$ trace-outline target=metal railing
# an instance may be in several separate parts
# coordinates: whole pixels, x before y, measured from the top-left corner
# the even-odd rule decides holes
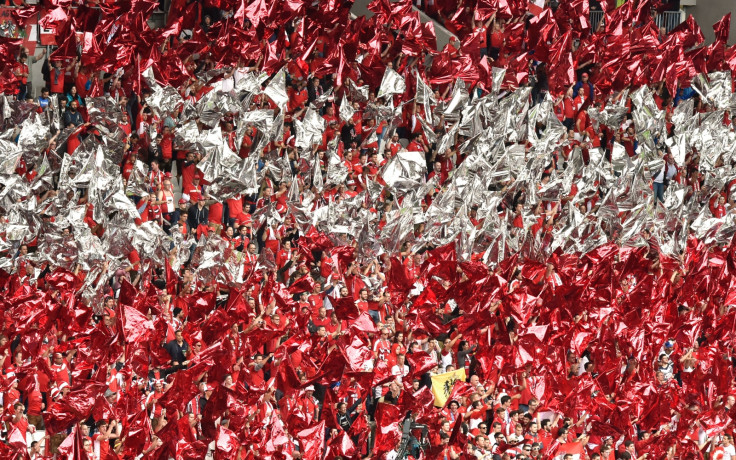
[[[682,19],[682,15],[680,11],[666,11],[656,16],[655,23],[660,27],[664,27],[667,33],[671,32],[675,28],[680,24]]]
[[[671,32],[675,28],[681,23],[681,11],[666,11],[661,13],[656,17],[655,22],[658,27],[664,27],[667,33]],[[591,11],[590,16],[591,30],[595,31],[604,16],[603,11]]]

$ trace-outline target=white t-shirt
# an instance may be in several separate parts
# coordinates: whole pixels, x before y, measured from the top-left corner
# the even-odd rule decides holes
[[[242,79],[249,73],[249,69],[246,67],[242,67],[244,68],[238,68],[234,71],[233,76],[233,78],[235,86],[237,86],[238,82]]]
[[[446,371],[447,367],[454,364],[453,352],[452,350],[448,350],[448,352],[443,351],[442,353],[441,351],[441,365],[443,372]]]
[[[396,377],[396,380],[400,383],[402,383],[403,378],[406,377],[409,373],[409,368],[405,363],[403,366],[403,370],[398,364],[393,366],[392,367],[391,372],[394,377]]]

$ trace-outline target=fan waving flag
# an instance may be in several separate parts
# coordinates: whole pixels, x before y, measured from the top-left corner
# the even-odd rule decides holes
[[[435,397],[435,406],[440,407],[444,407],[453,390],[454,385],[458,381],[465,381],[466,379],[465,369],[462,368],[457,370],[436,375],[431,376],[432,384],[432,391]]]
[[[568,443],[560,444],[554,455],[554,460],[563,460],[566,455],[571,454],[573,460],[580,460],[583,456],[583,447],[582,443],[578,442],[572,442]]]

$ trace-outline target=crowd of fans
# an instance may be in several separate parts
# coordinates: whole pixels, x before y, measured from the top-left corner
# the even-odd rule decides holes
[[[406,152],[419,152],[427,162],[418,214],[425,215],[455,182],[472,136],[454,133],[450,110],[430,119],[410,84],[396,116],[382,117],[375,108],[403,97],[380,95],[381,83],[356,61],[348,62],[350,82],[336,69],[322,74],[337,25],[326,20],[308,54],[293,49],[306,32],[307,13],[276,29],[253,22],[255,10],[266,12],[271,3],[258,1],[214,9],[211,2],[173,2],[161,52],[176,57],[184,70],[175,80],[180,103],[164,112],[154,84],[141,76],[140,66],[97,68],[86,59],[87,42],[71,60],[21,49],[13,72],[16,91],[5,94],[5,142],[21,145],[26,119],[51,127],[39,155],[21,154],[7,173],[30,185],[23,195],[3,184],[2,236],[6,272],[0,277],[5,321],[0,335],[4,456],[25,450],[31,458],[206,458],[293,458],[562,459],[732,458],[735,403],[730,251],[689,240],[677,258],[662,253],[651,228],[641,229],[637,249],[607,245],[588,254],[557,254],[543,263],[510,254],[490,264],[479,251],[462,260],[455,246],[418,245],[433,230],[417,219],[395,250],[365,251],[374,244],[358,235],[328,234],[301,220],[293,205],[302,204],[313,214],[326,207],[351,211],[344,220],[363,220],[379,232],[399,218],[403,198],[386,185],[385,167]],[[487,13],[462,3],[450,21],[457,36],[443,51],[445,56],[464,56],[509,69],[500,95],[488,79],[472,87],[471,95],[510,98],[527,88],[529,106],[549,105],[565,130],[532,186],[539,191],[566,171],[600,161],[610,166],[621,149],[632,162],[643,153],[631,97],[635,82],[615,90],[609,81],[599,86],[604,64],[583,51],[575,54],[573,78],[561,85],[550,59],[530,59],[517,86],[512,81],[522,33],[537,30],[525,9]],[[655,133],[656,156],[663,160],[648,178],[654,212],[664,212],[668,188],[675,182],[683,191],[683,203],[703,205],[717,219],[728,216],[736,201],[731,177],[714,187],[693,148],[679,165],[665,140],[676,137],[675,110],[684,103],[690,117],[718,117],[723,132],[734,132],[735,118],[686,84],[662,80],[648,84],[657,109],[665,112],[665,132]],[[79,242],[84,234],[99,242],[118,238],[119,219],[101,218],[92,188],[62,184],[64,167],[77,155],[113,136],[122,143],[118,169],[125,194],[136,210],[132,228],[159,228],[166,236],[165,263],[158,263],[139,246],[126,245],[122,255],[93,270]],[[574,205],[585,220],[599,220],[610,184],[590,183],[584,196],[574,182],[554,199],[538,199],[505,176],[486,190],[511,193],[489,213],[484,203],[467,203],[469,229],[479,232],[498,219],[511,236],[550,242]],[[215,131],[239,160],[256,159],[257,188],[222,197],[207,176],[208,152],[183,141],[185,112],[215,93],[237,95],[240,107],[223,109],[213,124],[204,110],[195,119],[199,132]],[[245,97],[242,88],[270,64],[264,55],[222,67],[212,48],[239,17],[265,48],[283,45],[288,102],[283,106],[263,92]],[[429,52],[405,52],[401,45],[410,32],[394,17],[373,55],[363,50],[362,64],[395,70],[408,83],[425,74],[432,93],[431,111],[451,105],[461,84],[430,69]],[[283,128],[272,134],[241,114],[263,110],[282,114]],[[47,237],[55,234],[73,249],[66,266],[49,263]],[[35,223],[19,236],[10,203],[32,201]],[[239,274],[229,280],[205,276],[208,250]],[[669,38],[642,15],[628,19],[632,34],[645,29],[661,46]],[[45,85],[34,98],[28,90],[30,64],[43,58]],[[305,149],[299,142],[309,113],[316,111],[323,128]],[[466,377],[446,388],[446,404],[436,404],[439,377],[464,369]],[[617,126],[598,122],[589,115],[615,105],[626,108]],[[111,101],[114,127],[94,118],[101,96]],[[605,34],[603,24],[598,32],[573,27],[577,42]],[[91,282],[104,294],[90,302],[80,291]],[[58,219],[70,197],[78,218]],[[731,167],[733,160],[725,154],[707,169]],[[505,143],[533,151],[525,135]],[[410,4],[374,6],[384,16]],[[335,158],[345,177],[331,181]],[[546,126],[531,127],[541,138]]]

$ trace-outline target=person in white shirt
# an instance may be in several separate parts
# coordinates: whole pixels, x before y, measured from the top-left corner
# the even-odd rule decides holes
[[[653,175],[653,189],[655,196],[660,202],[664,203],[664,191],[669,182],[677,173],[677,168],[674,163],[674,160],[671,155],[664,155],[665,164],[661,169]]]
[[[674,368],[673,364],[669,358],[669,355],[662,353],[659,358],[659,363],[658,370],[664,374],[664,379],[667,381],[674,377]]]
[[[409,375],[409,367],[405,363],[405,354],[397,354],[397,360],[396,365],[392,366],[391,373],[395,377],[396,381],[400,384],[402,383],[403,379]]]
[[[736,458],[736,449],[733,443],[733,437],[728,434],[724,434],[721,444],[713,449],[710,458],[713,460],[731,460]]]
[[[730,460],[736,457],[736,447],[734,446],[733,439],[732,435],[724,434],[722,446],[724,449],[724,460]]]

